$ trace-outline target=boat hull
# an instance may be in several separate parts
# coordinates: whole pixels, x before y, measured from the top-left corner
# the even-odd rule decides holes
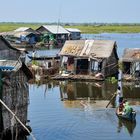
[[[136,122],[136,112],[134,111],[129,115],[125,115],[119,114],[116,112],[117,117],[120,119],[127,120],[127,121]]]
[[[53,59],[58,60],[60,59],[60,56],[46,56],[34,57],[28,55],[28,57],[32,60],[49,60]]]

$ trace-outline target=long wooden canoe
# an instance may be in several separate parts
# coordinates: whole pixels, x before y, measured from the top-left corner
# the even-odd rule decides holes
[[[60,59],[60,56],[45,56],[33,57],[28,55],[28,57],[32,60],[49,60],[53,59],[58,60]]]

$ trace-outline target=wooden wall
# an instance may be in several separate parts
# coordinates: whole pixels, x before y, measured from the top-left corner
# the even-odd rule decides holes
[[[24,124],[26,124],[27,120],[27,112],[29,97],[29,88],[27,82],[27,78],[23,72],[22,71],[22,70],[17,71],[19,72],[12,73],[10,76],[10,80],[7,76],[6,80],[8,84],[9,82],[8,86],[7,84],[3,84],[3,102],[15,113]],[[11,119],[12,117],[10,113],[3,107],[2,108],[2,112],[3,122],[4,130],[8,128],[10,129],[11,123]]]

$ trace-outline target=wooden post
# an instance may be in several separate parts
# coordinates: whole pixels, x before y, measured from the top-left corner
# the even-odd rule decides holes
[[[73,83],[74,89],[73,95],[74,93],[74,99],[77,99],[77,87],[75,82]]]
[[[0,104],[0,132],[4,131],[3,130],[3,124],[2,111],[2,104]],[[0,98],[2,101],[2,91],[3,93],[2,88],[2,70],[0,68]]]
[[[0,68],[0,99],[2,99],[2,70]],[[0,105],[1,107],[1,103]]]
[[[74,74],[77,74],[77,59],[74,59]]]
[[[88,61],[89,65],[88,70],[89,74],[91,74],[91,69],[92,63],[92,59],[89,58]]]

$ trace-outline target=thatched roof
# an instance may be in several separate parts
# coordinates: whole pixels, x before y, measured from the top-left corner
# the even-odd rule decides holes
[[[73,41],[66,41],[66,42],[63,47],[60,53],[61,56],[68,56],[81,57],[90,58],[88,57],[93,58],[107,58],[112,55],[111,54],[113,51],[114,47],[116,47],[116,43],[115,41],[107,40],[77,40]]]
[[[125,62],[131,62],[136,61],[140,61],[140,48],[126,48],[124,51],[124,53],[122,57],[122,61]]]

